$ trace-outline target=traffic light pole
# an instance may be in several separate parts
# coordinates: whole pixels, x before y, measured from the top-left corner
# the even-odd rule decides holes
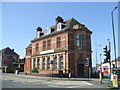
[[[111,69],[111,45],[109,40],[108,38],[109,46],[109,59],[110,71],[110,82],[111,80],[111,72],[112,74]]]

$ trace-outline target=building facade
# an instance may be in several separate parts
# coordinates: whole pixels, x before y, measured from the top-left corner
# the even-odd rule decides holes
[[[84,25],[79,23],[78,21],[73,18],[69,19],[65,21],[62,19],[63,18],[58,16],[56,19],[56,24],[44,30],[40,27],[37,28],[36,33],[36,37],[32,40],[30,45],[26,48],[26,57],[25,68],[25,72],[31,72],[31,70],[35,67],[39,67],[39,73],[47,73],[47,74],[51,73],[51,69],[53,74],[58,74],[61,70],[64,74],[68,74],[71,73],[72,75],[79,76],[88,76],[88,73],[91,67],[92,67],[91,50],[91,36],[92,32]]]
[[[8,46],[7,48],[5,48],[1,50],[0,51],[0,66],[2,70],[3,68],[3,72],[14,72],[15,71],[16,63],[20,62],[19,61],[19,56],[15,51],[14,53],[14,49],[10,49]]]

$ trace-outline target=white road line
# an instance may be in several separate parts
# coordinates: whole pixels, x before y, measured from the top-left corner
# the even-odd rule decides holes
[[[59,87],[61,86],[53,85],[47,85],[50,87]]]
[[[85,81],[80,81],[82,82],[89,85],[94,85]]]
[[[78,87],[79,88],[81,86],[70,86],[66,88],[77,88]]]

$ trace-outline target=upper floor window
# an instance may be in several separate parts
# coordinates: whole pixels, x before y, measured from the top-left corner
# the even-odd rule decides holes
[[[77,34],[76,37],[76,45],[79,46],[84,46],[84,34]]]
[[[31,55],[32,51],[30,48],[30,53]]]
[[[47,50],[46,49],[46,41],[43,41],[43,51]]]
[[[51,49],[51,40],[47,40],[47,50]]]
[[[61,47],[61,38],[59,37],[58,36],[56,41],[57,43],[57,48]]]
[[[81,40],[80,35],[81,34],[77,34],[76,37],[76,45],[79,46],[80,46],[81,43],[80,38]]]
[[[39,47],[39,43],[36,43],[35,52],[38,52]]]
[[[81,46],[84,46],[84,34],[82,34],[81,37]]]

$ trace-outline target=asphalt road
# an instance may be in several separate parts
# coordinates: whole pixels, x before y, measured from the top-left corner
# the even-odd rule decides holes
[[[28,82],[22,82],[11,80],[2,80],[2,88],[52,88],[47,85],[43,84],[32,83]]]
[[[26,82],[17,81],[11,80],[2,80],[2,88],[100,88],[98,86],[94,86],[83,81],[83,83],[82,81],[80,85],[70,84],[66,84],[68,83],[64,84],[54,84],[56,83],[50,84],[44,84],[40,83]]]
[[[2,80],[2,88],[102,88],[102,87],[95,85],[92,84],[88,82],[84,81],[72,81],[56,80],[48,80],[48,78],[46,79],[44,78],[43,80],[43,77],[30,76],[20,75],[4,74],[3,73]]]

